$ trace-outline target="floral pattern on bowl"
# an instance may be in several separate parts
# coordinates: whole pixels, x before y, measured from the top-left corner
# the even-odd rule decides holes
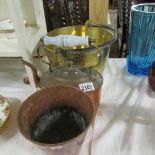
[[[7,120],[9,116],[10,110],[9,104],[7,100],[7,99],[0,95],[0,129],[1,129]]]

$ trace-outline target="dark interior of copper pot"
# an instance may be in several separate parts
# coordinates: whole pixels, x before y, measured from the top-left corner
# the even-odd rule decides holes
[[[85,94],[81,91],[71,87],[60,86],[56,87],[52,87],[44,89],[41,90],[33,94],[27,99],[25,101],[22,105],[19,111],[18,116],[18,125],[19,129],[23,136],[32,142],[41,145],[51,145],[47,144],[36,141],[32,139],[32,126],[33,128],[35,122],[42,113],[49,109],[57,107],[67,107],[75,109],[79,112],[85,117],[87,124],[87,128],[91,125],[95,115],[95,110],[94,105],[91,99]]]

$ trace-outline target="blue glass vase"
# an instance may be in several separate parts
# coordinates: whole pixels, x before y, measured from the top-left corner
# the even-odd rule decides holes
[[[130,32],[129,30],[129,34],[128,51],[127,61],[128,67],[128,72],[129,72],[136,75],[148,75],[148,73],[152,63],[155,59],[155,3],[144,3],[146,4],[133,5],[131,9]]]

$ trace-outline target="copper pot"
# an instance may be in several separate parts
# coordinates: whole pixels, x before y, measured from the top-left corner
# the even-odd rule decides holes
[[[96,112],[98,109],[100,100],[101,90],[103,82],[103,78],[101,74],[97,71],[91,68],[84,68],[80,66],[68,65],[70,66],[63,66],[54,68],[53,72],[48,72],[50,73],[45,74],[41,77],[38,76],[36,67],[30,63],[24,60],[23,59],[23,63],[31,68],[33,72],[33,76],[35,81],[36,86],[40,87],[41,88],[45,88],[53,86],[71,86],[79,89],[83,89],[80,86],[82,83],[84,87],[90,84],[93,88],[89,90],[82,90],[85,92],[93,99],[95,106]]]
[[[148,74],[148,82],[150,86],[150,87],[154,92],[155,90],[155,60],[152,64]]]
[[[77,89],[71,87],[61,86],[56,86],[58,87],[53,87],[42,89],[36,92],[26,99],[22,105],[21,106],[18,115],[18,126],[21,133],[26,139],[33,143],[44,147],[51,148],[53,151],[56,150],[55,155],[59,151],[60,154],[73,154],[77,155],[79,152],[88,132],[89,131],[93,129],[93,124],[95,116],[95,110],[94,105],[92,101],[89,97],[88,95]],[[74,137],[70,140],[67,141],[54,144],[47,144],[36,141],[31,138],[31,132],[33,124],[40,114],[44,112],[46,109],[55,107],[57,106],[66,106],[70,108],[74,108],[75,109],[85,116],[87,123],[88,124],[86,129],[81,133],[75,137]],[[93,134],[89,132],[91,138]]]

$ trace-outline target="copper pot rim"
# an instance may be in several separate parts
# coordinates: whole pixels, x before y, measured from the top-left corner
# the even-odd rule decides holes
[[[17,119],[17,125],[20,132],[23,136],[25,138],[29,141],[40,146],[53,147],[62,146],[67,145],[67,144],[72,142],[81,137],[89,130],[90,127],[91,129],[91,125],[92,127],[95,121],[96,112],[95,111],[95,106],[92,100],[89,96],[89,95],[83,92],[77,88],[76,88],[69,86],[53,86],[51,87],[43,88],[35,92],[28,97],[22,104],[18,112]],[[93,109],[93,114],[92,119],[89,124],[86,128],[86,129],[76,136],[69,140],[63,142],[55,143],[56,144],[50,143],[52,144],[38,142],[28,137],[24,134],[24,132],[21,127],[19,121],[20,123],[19,119],[21,111],[22,108],[25,103],[26,105],[27,100],[29,100],[32,96],[40,94],[40,92],[45,91],[43,90],[47,90],[53,88],[51,89],[56,88],[64,88],[71,89],[77,91],[78,91],[82,94],[86,96],[87,96],[88,100],[90,100],[91,105]]]

